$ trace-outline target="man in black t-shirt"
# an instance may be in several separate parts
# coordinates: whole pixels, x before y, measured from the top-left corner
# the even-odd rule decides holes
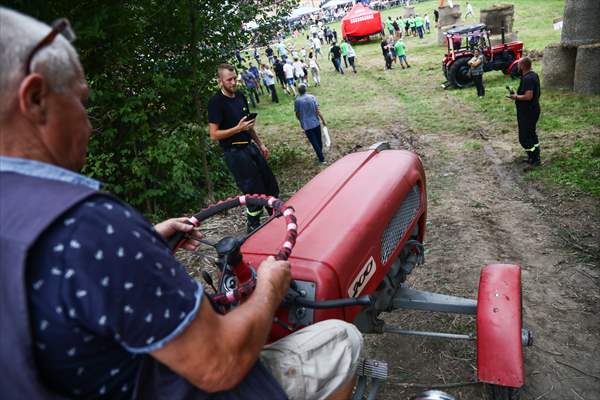
[[[235,180],[238,187],[243,194],[263,194],[277,197],[279,193],[278,183],[266,161],[269,155],[268,149],[261,142],[254,129],[255,119],[248,119],[249,110],[248,103],[243,93],[237,92],[237,75],[234,67],[228,64],[221,64],[218,68],[218,79],[221,90],[210,98],[208,105],[209,134],[212,140],[218,140],[224,152],[225,161]],[[262,207],[247,207],[248,233],[260,226],[260,217],[262,213]]]
[[[532,166],[538,166],[541,164],[540,151],[540,147],[536,131],[536,127],[541,111],[539,102],[539,98],[541,94],[539,76],[535,72],[531,70],[531,58],[525,57],[519,61],[519,69],[521,73],[521,81],[517,93],[510,96],[515,102],[516,107],[519,135],[519,142],[526,152],[528,157],[526,162]]]
[[[340,45],[339,47],[335,41],[330,49],[329,56],[337,72],[341,73],[339,74],[344,74],[343,67],[342,69],[341,62],[341,50]]]
[[[275,55],[274,59],[274,63],[273,66],[277,79],[280,83],[283,89],[286,90],[286,82],[284,68],[283,61],[280,61]]]

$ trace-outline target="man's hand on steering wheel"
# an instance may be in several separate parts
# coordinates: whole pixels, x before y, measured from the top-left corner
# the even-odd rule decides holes
[[[287,261],[278,261],[272,256],[270,256],[262,262],[257,273],[257,289],[260,288],[273,294],[274,300],[278,303],[282,302],[290,287],[291,275],[291,264]]]
[[[158,234],[162,236],[167,242],[176,232],[182,232],[187,234],[187,235],[197,239],[202,239],[203,235],[191,225],[187,222],[189,218],[183,217],[178,218],[172,218],[161,222],[155,225],[154,227]],[[192,251],[196,250],[201,243],[197,240],[187,239],[182,243],[180,247]]]

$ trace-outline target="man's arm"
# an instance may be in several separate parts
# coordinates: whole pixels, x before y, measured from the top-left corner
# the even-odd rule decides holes
[[[209,122],[209,133],[211,140],[221,140],[226,139],[236,134],[244,131],[248,131],[252,130],[254,126],[255,120],[247,120],[247,117],[245,115],[240,121],[237,126],[229,129],[220,130],[218,124]]]
[[[258,137],[256,132],[254,128],[254,126],[252,126],[252,128],[248,130],[250,134],[255,143],[258,145],[265,159],[268,159],[270,153],[267,147],[264,145],[262,143]]]
[[[523,95],[519,95],[515,94],[511,95],[511,97],[513,100],[520,101],[529,101],[533,99],[533,90],[527,90]]]
[[[168,343],[162,348],[151,353],[152,356],[189,381],[194,385],[208,392],[214,392],[231,389],[241,382],[256,362],[268,336],[274,314],[286,293],[291,277],[289,262],[276,261],[270,256],[259,268],[256,289],[247,301],[224,316],[217,314],[208,301],[204,299],[196,316],[180,335]]]
[[[319,107],[318,106],[316,110],[318,115],[318,116],[322,122],[325,127],[327,125],[325,121],[323,116]]]

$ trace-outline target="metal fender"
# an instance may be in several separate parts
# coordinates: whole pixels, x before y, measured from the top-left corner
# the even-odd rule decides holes
[[[521,283],[521,269],[519,265],[493,264],[485,267],[481,270],[478,297],[476,329],[477,333],[477,359],[478,379],[483,382],[517,388],[524,384],[524,365],[522,344]]]
[[[509,75],[513,73],[513,70],[515,70],[515,67],[518,71],[518,64],[520,60],[521,59],[517,59],[511,63],[508,69],[508,71]]]

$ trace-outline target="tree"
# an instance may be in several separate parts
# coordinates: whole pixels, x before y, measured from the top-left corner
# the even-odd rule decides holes
[[[208,98],[216,89],[215,71],[218,64],[231,60],[236,48],[244,48],[251,42],[273,37],[273,33],[281,29],[282,19],[295,4],[296,0],[267,1],[263,0],[230,1],[216,0],[140,0],[135,2],[111,0],[40,0],[34,1],[8,1],[7,6],[49,23],[59,17],[68,17],[78,37],[75,43],[87,76],[90,93],[89,113],[96,134],[92,138],[85,172],[105,182],[110,190],[150,215],[180,213],[200,206],[214,191],[218,197],[232,192],[233,184],[225,168],[217,146],[211,144],[206,131],[206,107]],[[254,31],[243,30],[243,24],[255,20],[260,26]]]

